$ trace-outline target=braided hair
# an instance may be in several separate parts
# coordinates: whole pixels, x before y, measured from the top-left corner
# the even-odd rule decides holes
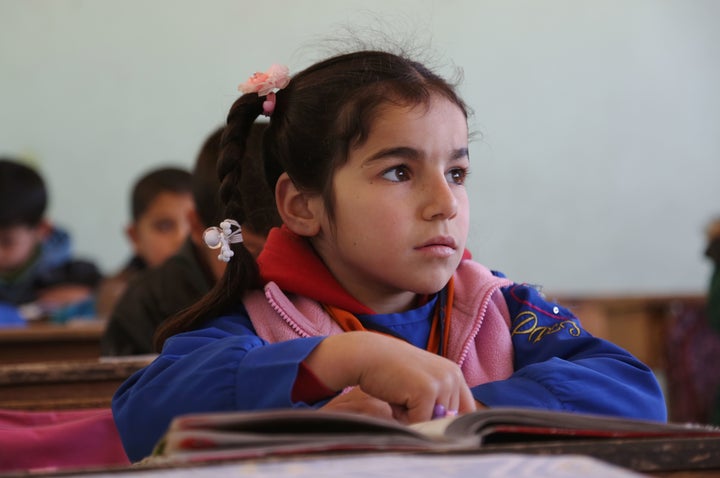
[[[223,217],[231,218],[243,225],[247,224],[258,233],[267,234],[270,228],[281,223],[274,204],[274,198],[265,180],[260,153],[263,135],[268,125],[255,121],[262,110],[262,99],[255,94],[243,96],[234,103],[228,116],[227,124],[223,129],[220,138],[216,169],[219,180],[219,199],[225,210]],[[159,351],[167,338],[183,331],[195,328],[208,318],[216,316],[226,311],[235,291],[244,291],[259,285],[260,281],[256,261],[242,243],[232,245],[234,255],[221,280],[197,303],[163,322],[155,332],[154,341],[155,348]],[[258,171],[263,173],[259,178]]]

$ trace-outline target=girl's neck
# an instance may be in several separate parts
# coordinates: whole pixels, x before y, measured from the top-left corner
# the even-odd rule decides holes
[[[406,291],[379,296],[373,291],[354,290],[353,288],[347,288],[343,283],[343,287],[359,301],[371,309],[376,313],[381,314],[398,313],[413,309],[417,306],[419,295],[412,292]]]
[[[341,287],[356,300],[376,313],[381,314],[399,313],[415,308],[418,302],[419,295],[411,291],[393,289],[381,290],[376,287],[376,284],[369,285],[360,278],[353,277],[348,274],[343,274],[331,267],[325,259],[322,249],[317,240],[308,239],[307,243],[317,256],[327,270]]]

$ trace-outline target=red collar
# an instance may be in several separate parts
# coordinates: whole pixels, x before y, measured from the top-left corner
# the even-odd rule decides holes
[[[336,280],[312,248],[307,240],[291,231],[285,225],[271,230],[262,251],[257,260],[263,282],[273,281],[284,291],[307,297],[321,303],[331,305],[355,314],[374,314],[373,310],[361,303],[347,292]]]

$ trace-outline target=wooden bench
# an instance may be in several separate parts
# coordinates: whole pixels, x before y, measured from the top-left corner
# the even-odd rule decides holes
[[[90,359],[86,360],[38,362],[0,365],[0,408],[30,410],[52,410],[109,407],[112,396],[120,385],[133,373],[152,361],[155,356],[135,356],[131,357]]]
[[[0,364],[55,361],[60,360],[95,359],[100,357],[100,339],[104,330],[105,324],[100,321],[89,320],[71,324],[56,324],[44,322],[32,322],[26,327],[0,329]]]

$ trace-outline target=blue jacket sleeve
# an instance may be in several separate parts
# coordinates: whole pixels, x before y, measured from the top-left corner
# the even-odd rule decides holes
[[[132,462],[148,456],[174,417],[182,414],[199,412],[304,407],[309,405],[291,402],[291,394],[300,362],[319,344],[323,337],[316,337],[269,344],[258,337],[246,315],[240,314],[212,320],[205,328],[176,335],[167,341],[161,354],[148,366],[132,375],[116,392],[111,402],[114,418],[126,452]]]
[[[514,349],[514,373],[509,379],[483,384],[473,388],[475,398],[488,406],[516,406],[581,412],[665,421],[667,417],[666,404],[660,387],[652,371],[628,352],[607,341],[594,337],[582,328],[578,319],[567,309],[544,299],[534,287],[516,284],[502,289],[511,316],[511,332]]]

